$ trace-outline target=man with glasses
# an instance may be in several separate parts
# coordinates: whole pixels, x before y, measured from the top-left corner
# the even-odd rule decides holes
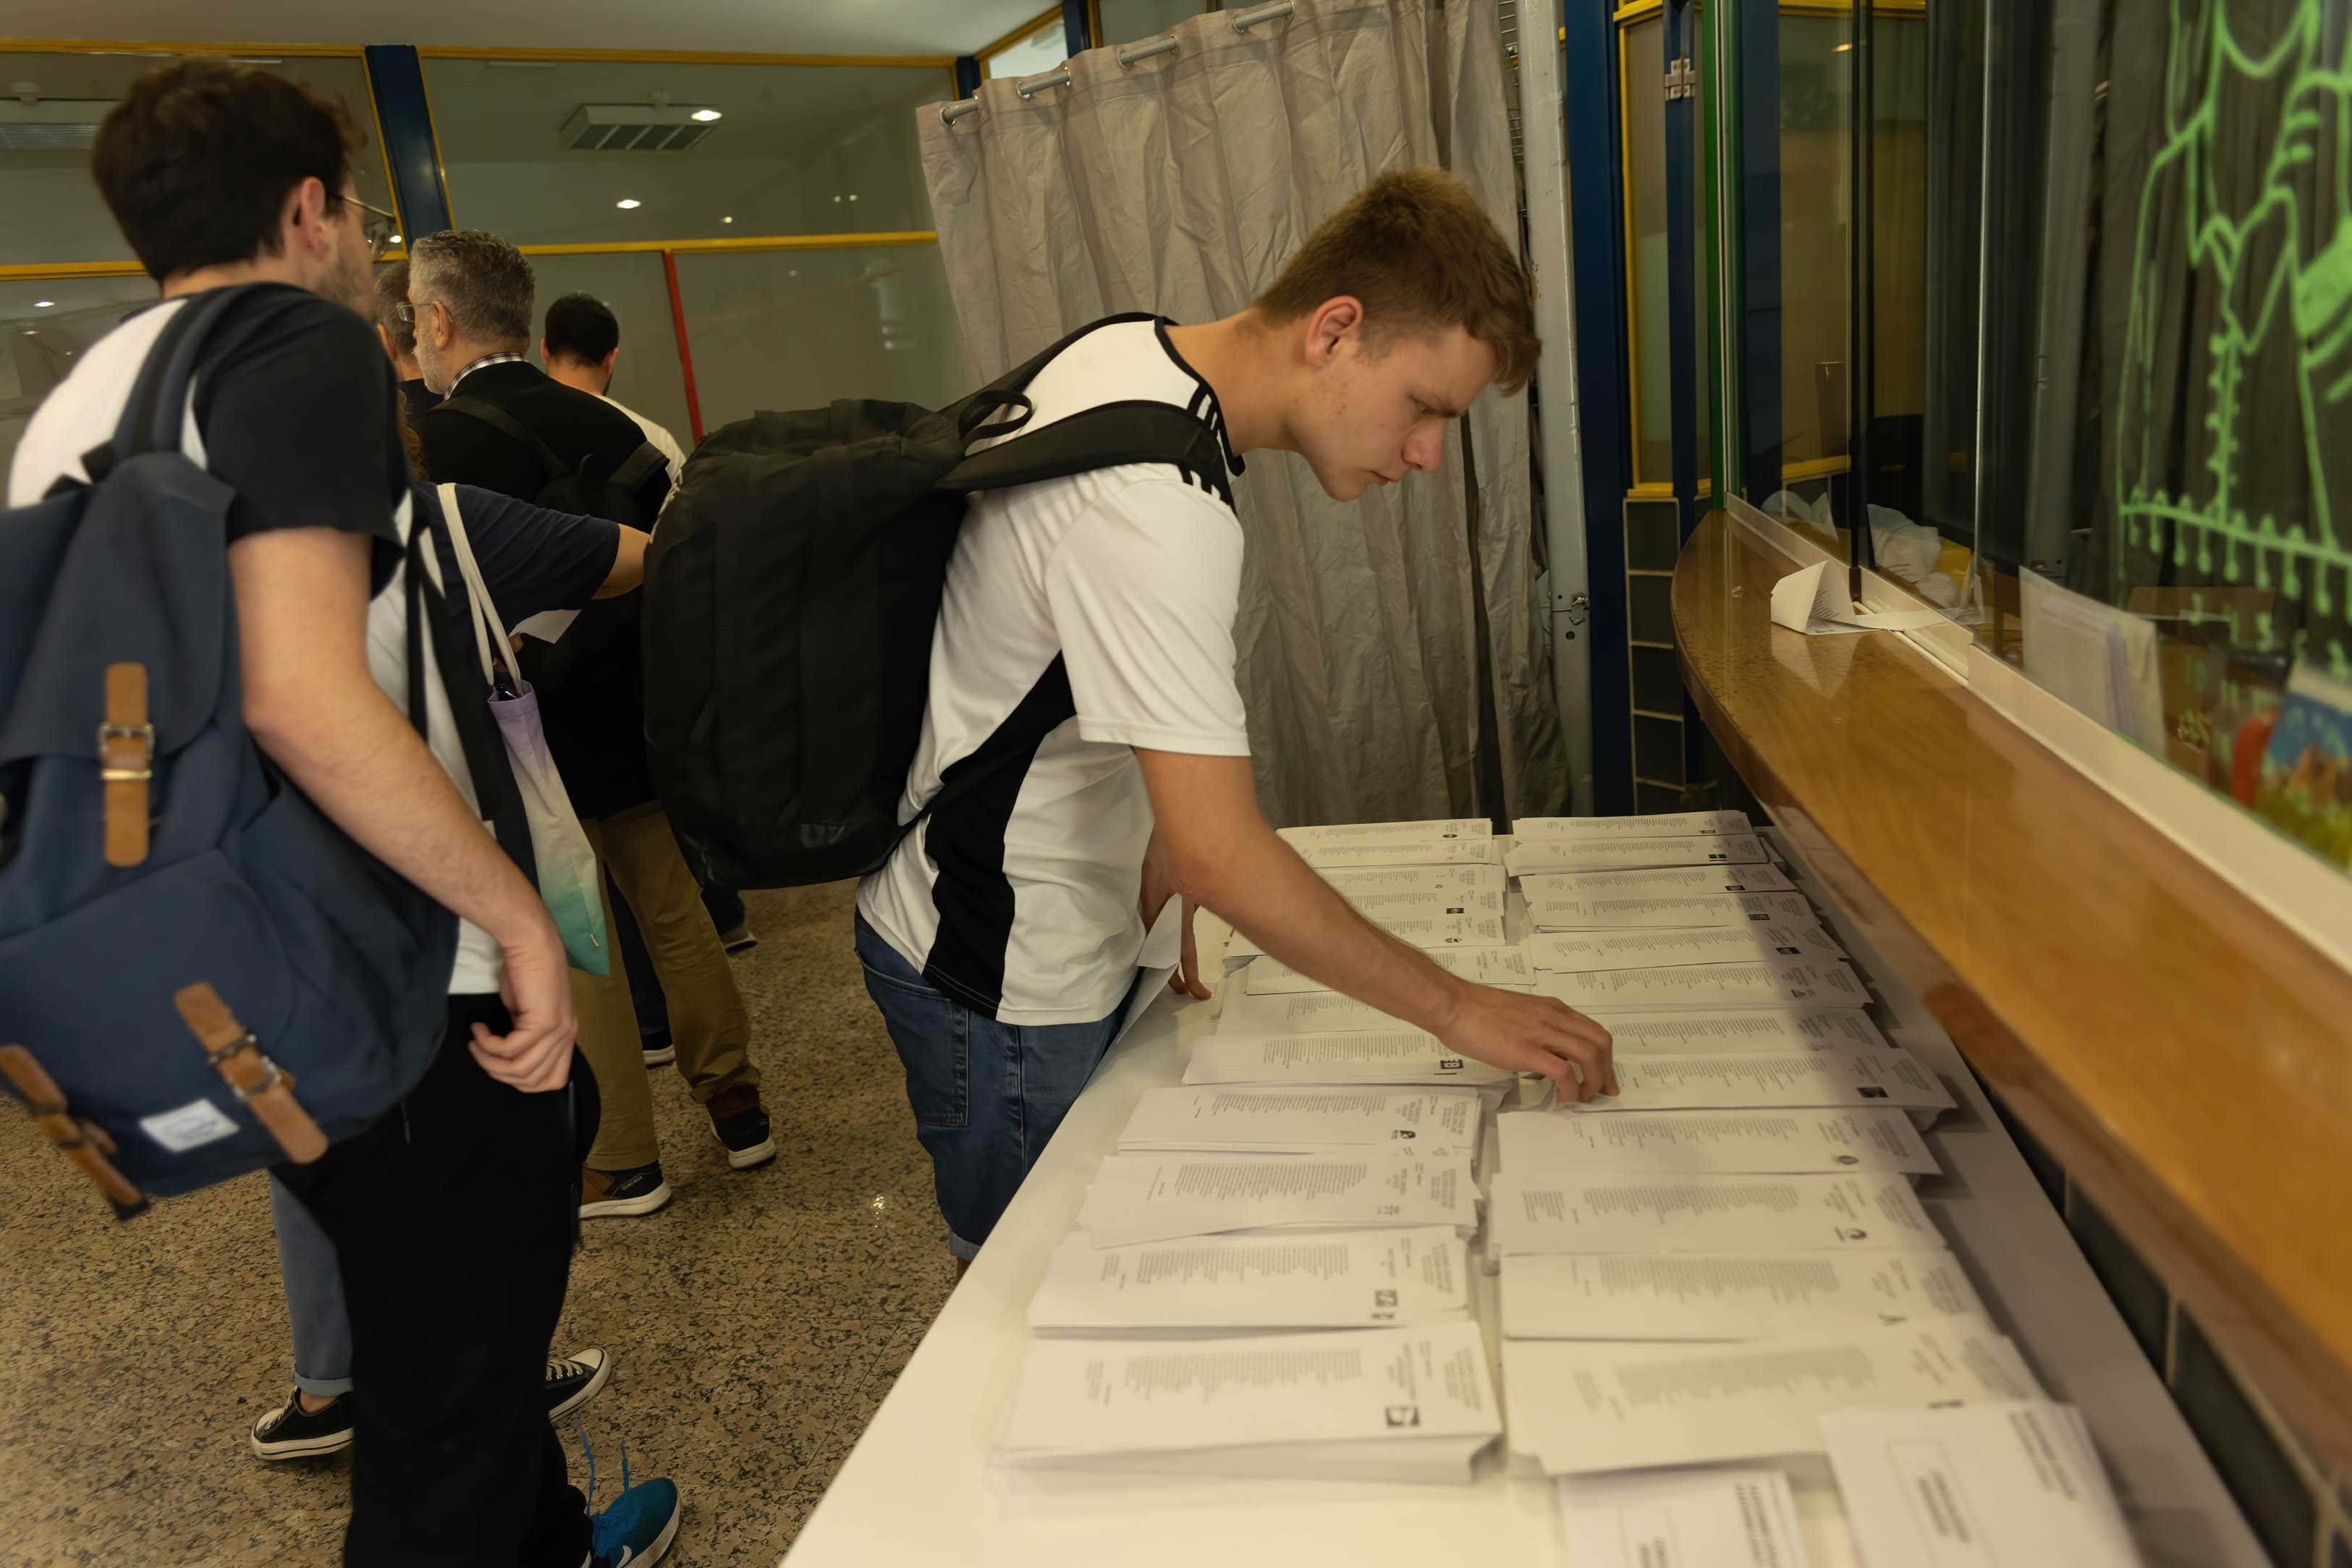
[[[89,349],[28,424],[10,471],[9,504],[26,505],[60,479],[87,480],[82,456],[109,439],[163,325],[200,295],[239,288],[198,354],[191,412],[205,467],[235,494],[225,513],[245,725],[278,769],[362,849],[460,916],[444,1034],[435,1061],[400,1105],[309,1165],[273,1169],[334,1242],[365,1399],[359,1409],[346,1563],[579,1568],[585,1563],[651,1564],[675,1535],[678,1502],[668,1481],[644,1482],[592,1521],[547,1419],[543,1359],[562,1306],[572,1245],[573,1118],[594,1116],[592,1080],[572,1088],[575,1024],[562,941],[535,886],[499,846],[456,779],[454,724],[435,723],[422,738],[390,695],[406,677],[370,654],[402,646],[406,595],[388,591],[413,510],[389,369],[362,316],[373,313],[372,246],[348,162],[360,142],[343,109],[284,78],[214,59],[189,59],[142,75],[100,127],[91,169],[114,216],[163,296]]]

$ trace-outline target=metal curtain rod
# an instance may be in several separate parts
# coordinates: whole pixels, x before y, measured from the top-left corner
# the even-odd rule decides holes
[[[1291,17],[1295,11],[1293,0],[1278,0],[1233,15],[1233,31],[1244,34],[1261,23]],[[1171,35],[1119,50],[1116,58],[1123,68],[1149,58],[1176,51],[1180,46],[1177,38]],[[1069,85],[1072,78],[1066,66],[1046,74],[1022,80],[1015,89],[1024,101],[1038,91]],[[942,123],[950,124],[981,109],[976,97],[946,106],[941,112]]]

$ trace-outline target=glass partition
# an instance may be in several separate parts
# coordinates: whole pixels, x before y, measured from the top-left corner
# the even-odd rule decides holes
[[[157,298],[156,286],[143,275],[0,282],[0,476],[6,474],[24,428],[45,396],[72,370],[79,355],[134,309]]]
[[[950,296],[937,246],[922,245],[679,255],[676,260],[703,423],[707,431],[760,411],[820,407],[841,398],[899,399],[938,407],[965,391]]]
[[[98,126],[136,78],[171,57],[160,53],[0,51],[0,78],[9,85],[9,97],[0,99],[0,266],[72,264],[131,259],[131,251],[89,176],[89,152]],[[328,99],[341,101],[366,143],[353,160],[354,183],[362,201],[396,212],[364,65],[354,50],[349,55],[236,57],[238,62],[299,81]]]
[[[593,294],[613,310],[620,328],[620,348],[609,396],[668,429],[683,447],[691,448],[693,435],[663,258],[656,253],[629,252],[582,255],[542,255],[530,257],[536,279],[534,326],[542,329],[549,307],[556,298],[576,291]],[[530,349],[533,362],[541,361],[539,334],[536,329]]]
[[[423,63],[455,225],[494,232],[520,246],[916,231],[930,227],[917,149],[914,109],[953,98],[950,72],[932,66],[784,65],[434,57]]]

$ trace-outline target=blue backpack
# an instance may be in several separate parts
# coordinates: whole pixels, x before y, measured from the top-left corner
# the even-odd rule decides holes
[[[243,725],[236,621],[224,519],[235,492],[183,455],[179,441],[193,370],[207,331],[241,291],[228,288],[183,305],[158,335],[112,439],[83,458],[90,483],[60,482],[37,504],[0,512],[0,1072],[47,1133],[130,1218],[154,1195],[181,1193],[283,1160],[309,1161],[386,1112],[423,1077],[443,1035],[456,917],[349,840],[259,750]],[[416,543],[409,556],[411,716],[422,731],[422,622],[445,622],[424,606]],[[479,709],[452,686],[453,710]]]

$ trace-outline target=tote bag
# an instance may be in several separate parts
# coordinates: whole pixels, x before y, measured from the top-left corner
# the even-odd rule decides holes
[[[607,976],[610,966],[598,866],[547,746],[533,689],[514,669],[510,643],[480,574],[460,514],[454,484],[436,486],[441,507],[471,603],[478,650],[490,693],[489,705],[506,745],[530,829],[541,892],[562,937],[570,967],[593,976]]]

